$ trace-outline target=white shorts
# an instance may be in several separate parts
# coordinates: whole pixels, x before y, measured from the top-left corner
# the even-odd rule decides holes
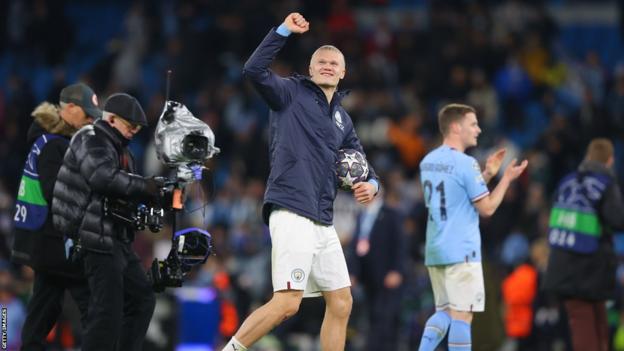
[[[483,312],[485,308],[485,295],[483,275],[481,262],[464,262],[456,264],[435,266],[427,266],[435,299],[436,310],[441,310],[450,308],[456,311],[471,312]]]
[[[272,276],[273,290],[277,291],[289,289],[304,291],[304,297],[320,296],[322,291],[331,291],[350,286],[350,280],[344,255],[337,233],[332,225],[322,225],[285,209],[276,209],[269,216],[269,226],[272,244]]]

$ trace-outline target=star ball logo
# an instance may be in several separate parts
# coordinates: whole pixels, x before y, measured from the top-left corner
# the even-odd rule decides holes
[[[302,269],[296,268],[298,269],[294,269],[291,274],[291,278],[296,282],[302,282],[305,277],[305,273]]]

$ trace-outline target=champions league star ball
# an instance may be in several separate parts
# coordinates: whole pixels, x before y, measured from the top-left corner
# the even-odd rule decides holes
[[[363,155],[363,154],[356,150],[352,149],[342,149],[338,151],[336,172],[338,177],[338,188],[345,190],[350,191],[353,185],[359,182],[367,180],[369,170],[367,161]]]

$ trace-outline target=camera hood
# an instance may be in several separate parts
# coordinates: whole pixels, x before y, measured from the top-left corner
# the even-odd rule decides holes
[[[168,100],[156,126],[155,135],[155,143],[158,159],[170,167],[176,167],[181,165],[198,164],[203,164],[204,162],[220,152],[220,149],[214,145],[215,141],[214,133],[206,123],[197,118],[188,110],[186,106],[176,101]]]

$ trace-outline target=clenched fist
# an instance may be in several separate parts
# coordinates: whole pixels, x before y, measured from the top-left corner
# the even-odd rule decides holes
[[[295,12],[290,14],[285,18],[284,23],[287,29],[294,33],[298,33],[299,34],[307,32],[309,29],[309,22],[299,13]]]

